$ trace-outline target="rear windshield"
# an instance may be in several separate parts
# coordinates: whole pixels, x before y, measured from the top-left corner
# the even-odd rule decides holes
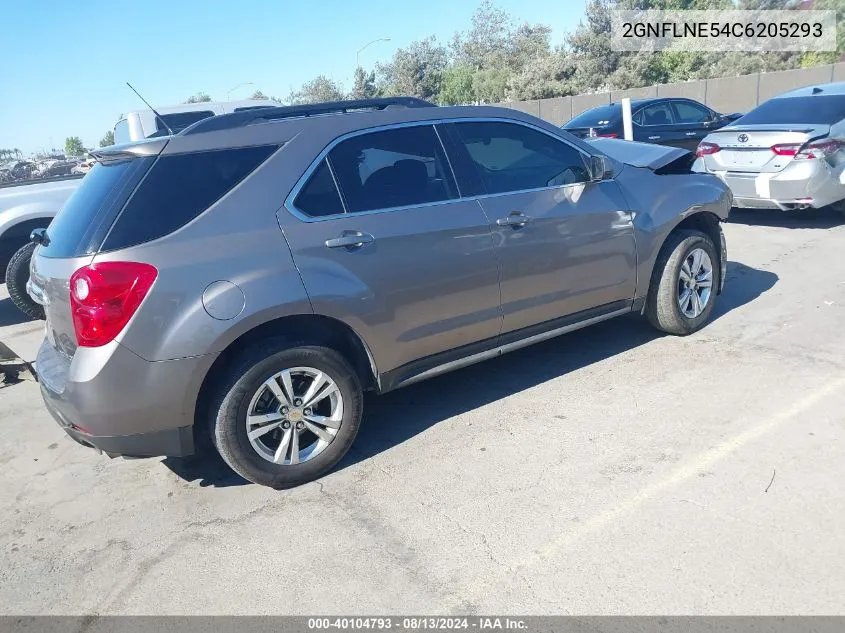
[[[771,99],[737,120],[731,125],[762,124],[824,124],[829,125],[845,118],[845,95],[815,95],[815,96],[780,98]]]
[[[154,157],[145,157],[104,164],[96,164],[82,180],[80,184],[51,223],[47,231],[49,242],[38,251],[42,256],[61,258],[76,257],[96,252],[115,217],[133,190],[154,161]]]
[[[587,127],[595,127],[605,125],[619,116],[620,109],[620,105],[605,105],[591,109],[576,116],[564,125],[564,129]]]

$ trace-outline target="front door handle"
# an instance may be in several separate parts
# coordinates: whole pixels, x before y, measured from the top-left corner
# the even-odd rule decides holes
[[[352,249],[359,248],[365,245],[373,242],[375,238],[372,235],[358,231],[344,231],[339,237],[326,240],[324,245],[329,248],[345,248]]]
[[[685,132],[686,136],[695,136],[699,133],[695,132]]]
[[[662,137],[659,135],[655,135],[653,136],[649,136],[648,139],[651,140],[658,140]]]
[[[500,218],[495,221],[498,226],[510,226],[515,228],[519,228],[524,226],[532,219],[521,212],[514,211],[508,216],[504,218]]]

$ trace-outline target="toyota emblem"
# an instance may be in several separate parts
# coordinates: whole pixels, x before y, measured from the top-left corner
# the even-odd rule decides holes
[[[740,133],[737,137],[738,142],[743,143],[747,142],[749,139],[748,135],[744,133]]]

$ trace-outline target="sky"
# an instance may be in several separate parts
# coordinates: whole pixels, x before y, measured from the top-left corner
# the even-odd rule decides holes
[[[80,136],[86,148],[95,146],[123,112],[145,108],[125,84],[127,80],[154,106],[176,105],[201,90],[216,100],[247,99],[255,89],[281,98],[321,73],[351,88],[357,50],[372,39],[387,37],[391,41],[374,43],[360,54],[361,65],[367,69],[388,60],[396,49],[433,34],[446,44],[455,31],[467,29],[480,0],[145,0],[139,4],[101,0],[36,2],[0,0],[0,27],[5,55],[0,70],[0,148],[18,148],[26,154],[53,147],[63,148],[66,136]],[[541,22],[553,27],[552,43],[559,43],[583,16],[583,0],[496,0],[496,4],[521,22]]]

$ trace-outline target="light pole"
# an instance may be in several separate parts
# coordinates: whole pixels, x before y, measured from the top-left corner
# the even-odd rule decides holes
[[[367,43],[360,48],[356,52],[356,70],[360,66],[359,61],[359,57],[361,52],[371,45],[378,42],[386,42],[390,41],[390,37],[381,37],[383,38],[378,38],[371,41]]]
[[[254,83],[252,82],[246,82],[238,84],[232,88],[226,93],[227,97],[227,100],[229,100],[229,97],[232,92],[240,87],[254,85]]]

